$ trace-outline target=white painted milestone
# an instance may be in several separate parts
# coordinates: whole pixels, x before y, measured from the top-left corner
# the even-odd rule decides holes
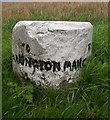
[[[80,71],[86,61],[91,54],[92,46],[92,30],[93,26],[88,22],[77,22],[57,21],[21,21],[17,23],[13,29],[12,39],[12,43],[13,65],[13,71],[28,80],[33,81],[38,85],[47,86],[60,86],[65,80],[67,84],[76,82],[76,79],[73,79],[77,76],[79,76]]]

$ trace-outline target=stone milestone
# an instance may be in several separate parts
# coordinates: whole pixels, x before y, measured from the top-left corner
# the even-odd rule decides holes
[[[38,85],[47,86],[54,86],[59,87],[65,80],[67,84],[76,82],[75,76],[79,76],[80,71],[87,59],[91,54],[92,46],[92,30],[93,26],[88,22],[78,22],[56,21],[20,21],[15,25],[13,29],[12,39],[12,43],[13,65],[13,71],[18,74],[22,77],[28,80],[33,81]]]

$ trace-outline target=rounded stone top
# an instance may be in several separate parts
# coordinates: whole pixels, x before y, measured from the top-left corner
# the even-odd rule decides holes
[[[29,28],[32,27],[38,27],[36,26],[46,27],[52,30],[69,30],[80,29],[89,28],[93,27],[91,23],[89,22],[83,22],[69,21],[19,21],[14,27],[15,30],[17,28],[15,27],[26,26],[27,30],[29,26]]]

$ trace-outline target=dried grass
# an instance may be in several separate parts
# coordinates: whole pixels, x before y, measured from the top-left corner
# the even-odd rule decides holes
[[[79,3],[79,2],[68,3],[70,2],[64,3],[39,3],[35,2],[29,3],[24,2],[26,3],[21,2],[23,3],[2,3],[2,14],[3,20],[9,20],[13,18],[15,16],[19,16],[19,18],[24,19],[25,19],[25,20],[30,18],[32,14],[32,11],[30,11],[30,9],[33,10],[34,11],[38,11],[39,13],[39,15],[44,15],[48,11],[53,18],[57,20],[58,19],[58,15],[56,14],[60,14],[61,17],[66,16],[70,14],[72,11],[74,15],[75,14],[80,15],[82,13],[88,12],[86,13],[88,13],[88,17],[90,18],[94,16],[101,16],[105,18],[106,16],[107,18],[108,12],[108,6],[106,2],[105,3],[103,2],[98,3],[100,2],[95,3],[95,2],[90,3],[89,1],[88,3],[86,2]]]

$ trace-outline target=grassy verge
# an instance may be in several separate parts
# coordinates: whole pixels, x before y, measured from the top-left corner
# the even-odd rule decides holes
[[[3,92],[3,104],[3,118],[80,118],[84,117],[92,118],[96,117],[101,118],[107,118],[108,116],[108,87],[109,89],[108,82],[108,29],[108,25],[107,20],[102,18],[98,16],[97,15],[90,18],[89,19],[88,14],[84,13],[79,14],[81,15],[76,15],[71,12],[72,13],[70,13],[63,17],[58,14],[56,16],[57,20],[78,21],[89,21],[93,24],[94,28],[93,35],[93,46],[92,55],[90,59],[84,67],[80,78],[80,82],[77,85],[70,89],[66,90],[53,90],[52,88],[46,89],[45,90],[30,83],[21,82],[17,76],[13,75],[12,68],[12,64],[11,41],[12,29],[16,22],[22,19],[16,16],[13,19],[3,22],[2,43],[2,62]],[[39,12],[35,12],[31,10],[31,18],[27,20],[55,20],[55,18],[48,12],[45,14],[40,15]]]

